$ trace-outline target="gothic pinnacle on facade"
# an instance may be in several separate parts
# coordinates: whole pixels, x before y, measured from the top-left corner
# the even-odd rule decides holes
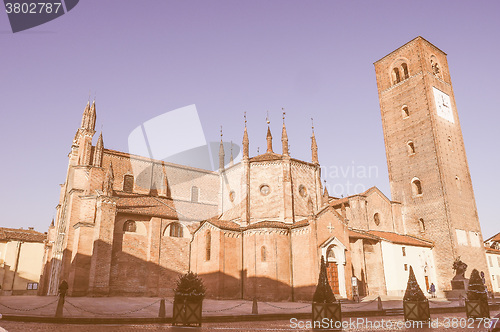
[[[231,140],[230,153],[230,159],[229,166],[233,166],[234,165],[233,150],[233,143]]]
[[[242,144],[243,146],[243,159],[248,159],[249,157],[249,140],[247,130],[247,124],[246,111],[244,114],[244,132]]]
[[[318,158],[318,149],[314,131],[314,125],[313,123],[312,128],[311,144],[312,158],[312,163],[318,164],[319,163]]]
[[[222,138],[223,134],[222,131],[222,127],[221,125],[220,135],[221,139],[220,140],[219,157],[219,168],[220,170],[224,169],[225,163],[225,156],[223,143]]]
[[[90,108],[90,101],[88,101],[85,108],[82,116],[81,127],[81,128],[85,128],[87,127],[88,119]]]
[[[93,165],[97,167],[101,167],[102,165],[102,160],[104,147],[103,144],[103,139],[102,132],[101,132],[97,141],[94,152],[93,161]]]
[[[270,129],[270,123],[269,118],[268,116],[266,120],[268,125],[268,126],[266,138],[267,142],[267,149],[266,153],[273,153],[272,142],[272,137]]]
[[[95,99],[92,104],[92,106],[90,106],[90,102],[88,102],[86,106],[82,117],[81,128],[86,130],[93,131],[95,130],[96,114]]]
[[[288,138],[285,123],[285,112],[283,112],[283,119],[282,138],[282,154],[285,156],[289,156],[289,151]]]

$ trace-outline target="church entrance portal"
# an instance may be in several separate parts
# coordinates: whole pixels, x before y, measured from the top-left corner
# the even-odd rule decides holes
[[[327,275],[330,286],[334,294],[339,294],[339,288],[338,269],[337,264],[334,262],[327,262]]]

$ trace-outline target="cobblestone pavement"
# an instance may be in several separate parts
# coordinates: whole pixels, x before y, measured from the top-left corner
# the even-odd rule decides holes
[[[307,320],[292,321],[281,321],[221,323],[206,323],[200,328],[192,328],[174,327],[165,324],[125,325],[93,325],[53,324],[0,321],[0,326],[9,332],[28,331],[32,331],[36,332],[41,331],[73,331],[77,332],[90,331],[94,332],[99,331],[171,331],[188,332],[193,331],[231,332],[288,331],[312,331],[311,328],[306,327]],[[476,331],[487,331],[483,324],[479,326],[466,321],[464,313],[458,313],[454,314],[448,314],[432,315],[432,320],[435,326],[431,327],[398,328],[398,325],[404,325],[403,317],[399,316],[387,317],[378,317],[360,318],[364,321],[358,326],[349,326],[342,331],[451,331],[455,332]],[[344,319],[345,325],[350,319]],[[492,316],[497,314],[499,312],[493,312]],[[352,318],[354,322],[358,318]],[[459,327],[461,323],[464,327]]]

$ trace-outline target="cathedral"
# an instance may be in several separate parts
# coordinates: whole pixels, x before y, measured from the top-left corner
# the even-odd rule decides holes
[[[245,122],[242,138],[242,157],[239,163],[229,162],[221,139],[218,172],[139,156],[105,148],[102,133],[93,145],[96,117],[95,102],[85,107],[81,124],[72,143],[66,179],[61,188],[56,218],[49,228],[39,294],[55,295],[62,279],[68,282],[70,296],[172,296],[177,277],[190,270],[202,276],[209,297],[224,299],[246,299],[304,301],[311,300],[318,279],[321,257],[326,260],[328,279],[335,294],[341,298],[352,298],[353,294],[403,296],[411,265],[424,292],[434,282],[439,296],[451,288],[453,261],[459,257],[472,268],[488,272],[486,256],[445,53],[420,36],[378,60],[375,65],[391,190],[391,200],[375,187],[348,197],[331,197],[321,181],[320,155],[313,128],[311,139],[311,160],[296,160],[289,152],[288,136],[284,116],[280,141],[274,139],[268,125],[266,152],[252,157],[249,152],[250,138]],[[487,272],[487,286],[492,283]]]

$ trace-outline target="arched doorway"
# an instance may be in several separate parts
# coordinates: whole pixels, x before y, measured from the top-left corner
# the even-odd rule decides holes
[[[339,289],[339,283],[338,268],[337,261],[335,257],[334,247],[332,244],[327,250],[326,264],[327,274],[328,280],[331,288],[335,295],[336,294],[340,294]]]
[[[334,237],[331,237],[320,246],[321,254],[325,259],[328,280],[333,292],[341,297],[345,298],[347,297],[345,276],[346,254],[345,255],[346,248],[343,243]]]

